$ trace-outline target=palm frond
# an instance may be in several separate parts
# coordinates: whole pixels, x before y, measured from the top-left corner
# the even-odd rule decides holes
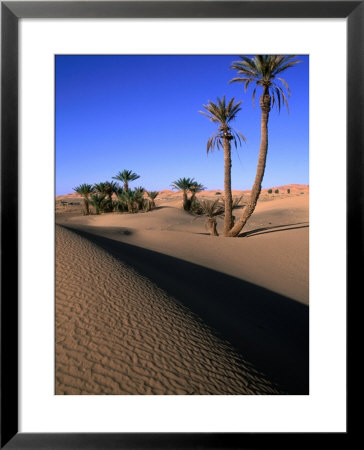
[[[289,112],[287,97],[291,95],[290,89],[288,84],[283,78],[277,77],[278,74],[292,67],[301,62],[300,60],[295,60],[296,55],[256,55],[252,57],[244,56],[240,56],[241,61],[235,61],[231,64],[230,68],[237,71],[238,77],[233,78],[229,83],[238,82],[244,83],[244,91],[246,92],[251,83],[255,84],[252,97],[253,105],[255,101],[256,90],[259,86],[263,88],[265,92],[269,92],[272,97],[272,106],[277,106],[279,111],[284,104]],[[281,83],[283,88],[275,82],[275,79]],[[283,87],[287,93],[284,92]]]
[[[127,181],[133,181],[141,177],[137,174],[133,172],[131,171],[133,170],[123,170],[122,172],[118,172],[118,174],[114,177],[111,178],[124,182]]]
[[[99,182],[101,183],[95,183],[93,187],[94,187],[94,190],[100,194],[107,194],[107,184],[103,182]]]
[[[193,185],[197,183],[193,178],[180,178],[177,180],[172,182],[171,186],[172,188],[173,189],[185,191],[189,190],[191,185]]]
[[[190,192],[195,193],[195,194],[202,191],[206,189],[206,187],[202,184],[196,181],[192,184],[191,184],[189,188]]]
[[[291,95],[290,89],[288,83],[282,78],[277,77],[277,81],[278,80],[283,84],[286,89],[289,96]]]
[[[241,109],[242,101],[235,102],[235,98],[233,96],[227,103],[225,95],[221,98],[217,97],[217,102],[215,103],[209,100],[207,105],[203,105],[206,111],[198,111],[210,119],[211,121],[219,124],[218,130],[207,139],[207,154],[215,148],[219,149],[224,147],[223,146],[224,139],[228,138],[229,140],[233,139],[236,148],[238,141],[241,146],[241,137],[244,141],[246,140],[241,133],[237,132],[230,127],[230,122],[234,120]]]
[[[160,191],[147,191],[147,194],[149,198],[153,200],[158,196],[159,192]]]
[[[243,195],[242,195],[238,197],[233,197],[232,202],[232,208],[233,210],[237,208],[241,203],[243,199]]]
[[[222,217],[224,214],[224,205],[220,203],[220,202],[219,198],[215,200],[201,200],[199,201],[199,205],[201,209],[201,214],[202,214],[210,218],[217,217]]]
[[[89,184],[84,183],[72,189],[74,190],[74,191],[83,196],[86,197],[90,194],[94,192],[94,190],[93,186]]]
[[[215,148],[219,149],[223,147],[222,138],[220,130],[219,130],[211,136],[210,137],[207,142],[207,154]]]

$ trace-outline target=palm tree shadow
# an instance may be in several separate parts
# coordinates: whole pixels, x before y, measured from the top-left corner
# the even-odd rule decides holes
[[[238,210],[242,210],[248,205],[244,204],[240,204],[242,205],[235,206],[235,208],[233,209]]]
[[[162,206],[157,206],[153,207],[153,209],[151,211],[166,209],[168,209],[172,208],[172,206],[164,205]]]
[[[262,370],[271,381],[278,384],[281,390],[290,394],[302,395],[309,393],[309,310],[307,306],[272,291],[237,278],[185,261],[160,253],[66,226],[64,227],[91,241],[111,254],[117,259],[127,264],[146,277],[197,315],[220,337],[230,342],[243,358]]]
[[[256,229],[251,230],[240,234],[239,235],[238,237],[246,237],[264,234],[272,233],[276,232],[292,230],[296,229],[307,228],[310,226],[307,222],[301,222],[303,223],[288,224],[280,225],[276,225],[269,227],[264,227]],[[301,226],[294,226],[296,225],[303,225]]]

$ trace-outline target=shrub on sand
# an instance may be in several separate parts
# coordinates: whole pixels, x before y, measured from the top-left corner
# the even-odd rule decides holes
[[[217,218],[224,218],[224,205],[220,203],[219,199],[215,200],[200,200],[199,205],[201,209],[201,214],[207,217],[205,226],[210,232],[211,236],[219,236],[217,229]]]

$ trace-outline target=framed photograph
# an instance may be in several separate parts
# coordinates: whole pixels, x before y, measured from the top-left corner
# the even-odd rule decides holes
[[[292,447],[294,439],[326,438],[328,432],[345,441],[348,437],[347,304],[362,271],[362,162],[363,82],[363,2],[340,1],[244,2],[196,1],[28,2],[1,2],[1,234],[1,448],[251,448],[276,443]]]

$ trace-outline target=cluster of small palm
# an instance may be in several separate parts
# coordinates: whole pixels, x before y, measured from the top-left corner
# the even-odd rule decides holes
[[[192,178],[180,178],[177,180],[172,182],[171,187],[178,190],[182,191],[183,197],[183,210],[196,213],[199,209],[198,204],[196,197],[196,194],[206,189],[202,184]],[[190,197],[187,195],[190,194]]]
[[[132,189],[126,190],[122,189],[117,196],[118,200],[116,206],[118,211],[123,212],[135,213],[142,210],[146,211],[150,209],[149,207],[149,203],[148,199],[144,198],[145,189],[141,186]]]
[[[199,214],[203,215],[207,217],[206,223],[206,227],[210,232],[210,234],[214,236],[218,236],[217,227],[217,218],[223,218],[225,210],[224,204],[220,202],[220,199],[212,200],[205,200],[201,199],[199,202]]]
[[[132,190],[128,187],[130,182],[141,177],[130,170],[124,170],[112,178],[122,182],[124,186],[120,186],[118,182],[114,181],[107,181],[98,183],[93,185],[87,184],[81,184],[73,189],[84,198],[84,214],[89,216],[90,212],[89,204],[93,207],[95,214],[107,213],[112,211],[135,213],[141,211],[149,211],[155,208],[155,199],[158,195],[158,191],[147,191],[141,186],[137,187]],[[148,198],[144,197],[146,193]]]
[[[96,214],[100,214],[102,212],[112,212],[114,209],[113,194],[117,192],[120,187],[116,182],[110,182],[106,181],[95,184],[92,187],[92,193],[90,193],[89,203],[94,207]]]

